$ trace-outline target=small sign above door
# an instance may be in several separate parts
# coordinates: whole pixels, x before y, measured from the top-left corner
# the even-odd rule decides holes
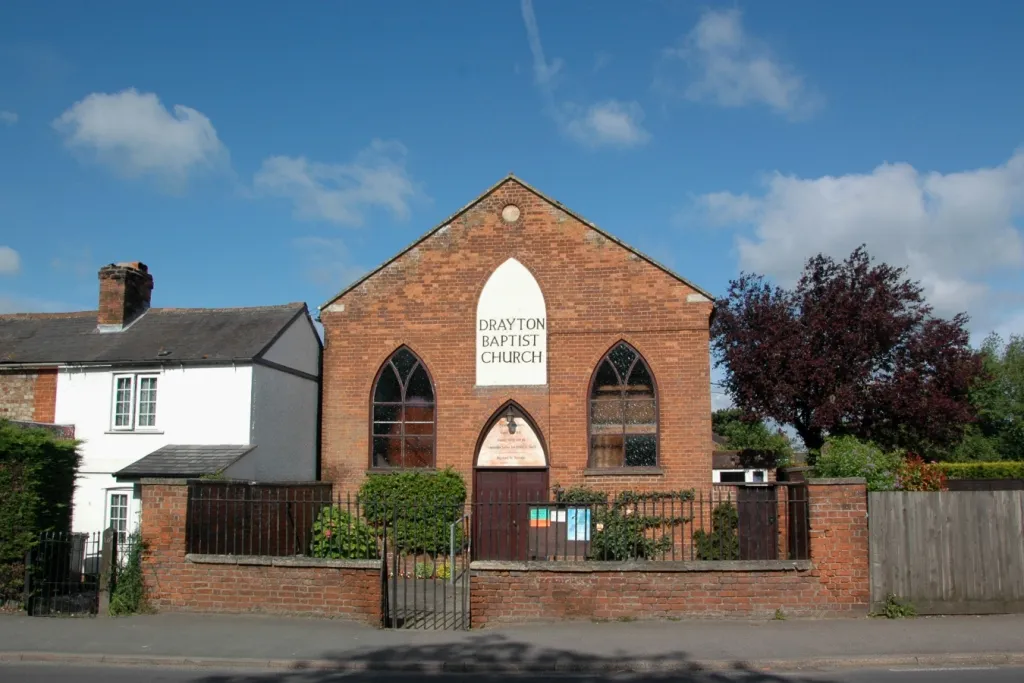
[[[522,468],[547,466],[546,457],[540,439],[530,424],[517,411],[511,417],[515,424],[513,430],[509,428],[510,415],[506,414],[494,422],[481,444],[477,463],[477,467],[509,467]]]

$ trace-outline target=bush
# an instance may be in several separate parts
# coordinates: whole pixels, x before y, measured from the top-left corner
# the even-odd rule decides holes
[[[378,557],[377,541],[372,529],[362,520],[336,505],[322,509],[312,528],[311,556],[319,558],[338,559],[374,559]]]
[[[921,457],[910,453],[899,465],[897,469],[896,486],[897,490],[906,491],[941,491],[946,489],[946,474],[934,464],[925,463]]]
[[[556,500],[560,503],[590,506],[591,512],[591,531],[589,553],[590,559],[606,561],[622,561],[638,559],[650,559],[672,548],[672,536],[665,531],[658,536],[658,530],[687,522],[687,518],[677,516],[648,514],[645,503],[649,501],[679,500],[684,501],[693,499],[695,493],[691,490],[668,492],[650,492],[622,491],[608,503],[608,494],[579,486],[559,493]]]
[[[143,579],[142,566],[142,557],[147,545],[136,531],[131,537],[128,556],[125,566],[117,569],[114,578],[114,586],[110,596],[109,613],[113,616],[121,616],[148,612],[149,608]]]
[[[41,532],[66,532],[70,530],[72,497],[80,456],[77,450],[78,442],[59,438],[45,429],[23,428],[0,420],[0,606],[8,601],[20,601],[23,596],[24,576],[23,563],[27,551],[34,547]]]
[[[739,560],[738,511],[733,503],[727,502],[716,506],[712,513],[712,531],[708,532],[702,529],[694,532],[693,539],[696,549],[697,559],[706,561],[715,560]]]
[[[1008,461],[999,461],[995,462],[972,462],[938,463],[934,465],[945,474],[948,479],[969,479],[974,480],[997,479],[1024,479],[1024,462]]]
[[[450,526],[462,518],[466,499],[466,487],[461,475],[449,468],[438,472],[422,472],[408,471],[369,475],[360,489],[359,500],[363,506],[365,519],[376,528],[386,528],[396,546],[404,551],[436,553],[448,550],[450,542]],[[462,527],[456,529],[456,543],[460,548],[463,544]]]
[[[878,491],[895,490],[897,471],[903,456],[899,451],[886,453],[873,443],[860,441],[852,436],[828,437],[815,462],[814,469],[816,477],[832,478],[861,477],[866,479],[868,491]]]

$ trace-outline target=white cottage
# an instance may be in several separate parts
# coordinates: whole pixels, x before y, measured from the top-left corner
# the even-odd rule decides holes
[[[111,264],[100,270],[99,310],[80,313],[0,316],[0,395],[30,386],[33,395],[16,394],[24,404],[32,406],[28,415],[13,414],[21,403],[9,402],[10,417],[73,425],[83,456],[74,499],[73,530],[94,531],[112,526],[125,533],[138,523],[138,479],[145,477],[194,477],[218,475],[233,479],[268,481],[312,481],[318,478],[318,433],[321,342],[304,303],[248,308],[202,309],[149,308],[153,279],[144,263]]]

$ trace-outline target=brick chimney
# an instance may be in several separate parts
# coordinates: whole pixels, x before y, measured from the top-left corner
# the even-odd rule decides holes
[[[98,323],[101,328],[119,329],[130,323],[149,308],[153,286],[153,280],[146,265],[140,262],[108,264],[101,268],[98,275],[100,284],[99,297]]]

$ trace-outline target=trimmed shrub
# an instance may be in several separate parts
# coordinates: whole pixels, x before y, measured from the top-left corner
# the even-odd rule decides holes
[[[816,477],[833,478],[864,477],[869,491],[895,490],[897,470],[902,460],[902,455],[899,451],[887,453],[873,443],[861,441],[851,436],[829,437],[813,465]]]
[[[943,472],[948,479],[963,479],[976,480],[999,479],[1024,479],[1024,462],[1014,461],[998,461],[994,462],[958,462],[938,463],[934,465]]]
[[[437,472],[404,471],[369,475],[359,490],[359,501],[363,508],[366,521],[378,529],[386,527],[389,535],[398,548],[408,552],[438,553],[449,550],[451,525],[462,518],[467,494],[465,483],[459,473],[448,468]],[[464,541],[461,526],[456,529],[456,547],[461,548]]]
[[[330,506],[322,509],[312,527],[312,538],[310,552],[313,557],[331,559],[373,559],[378,557],[377,541],[372,529],[362,520],[337,506]]]
[[[649,501],[692,500],[695,494],[692,490],[665,492],[639,492],[627,490],[619,493],[609,503],[607,494],[584,487],[578,486],[559,493],[557,503],[585,505],[591,508],[591,537],[589,549],[589,559],[608,561],[621,561],[639,559],[651,559],[670,550],[672,546],[672,538],[667,528],[688,522],[689,518],[660,514],[650,514],[645,503]],[[660,508],[652,505],[651,510]]]
[[[74,483],[80,460],[77,441],[60,439],[46,429],[24,428],[0,420],[0,604],[21,600],[24,583],[24,559],[27,551],[35,545],[41,532],[66,532],[70,530]]]
[[[941,491],[946,489],[946,476],[943,471],[933,464],[926,463],[921,457],[910,453],[897,467],[896,489],[902,491]]]
[[[716,506],[712,513],[712,531],[708,532],[702,529],[694,532],[693,541],[696,548],[696,555],[698,560],[739,560],[738,511],[733,503],[725,502]]]

